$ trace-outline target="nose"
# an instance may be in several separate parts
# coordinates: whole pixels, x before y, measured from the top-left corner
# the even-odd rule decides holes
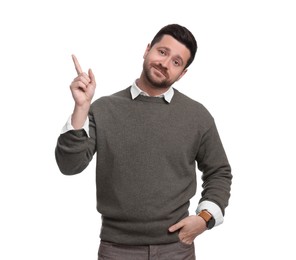
[[[166,58],[164,58],[160,63],[164,68],[168,68],[170,60],[168,57]]]

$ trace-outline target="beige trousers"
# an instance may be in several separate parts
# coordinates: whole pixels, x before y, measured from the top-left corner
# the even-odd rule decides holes
[[[137,246],[133,246],[121,245],[109,242],[101,241],[98,254],[98,259],[101,260],[195,260],[195,251],[194,244],[189,245],[179,242],[169,244],[157,245]]]

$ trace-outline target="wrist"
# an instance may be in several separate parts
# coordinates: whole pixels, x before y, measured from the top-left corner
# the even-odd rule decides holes
[[[215,225],[215,220],[211,213],[206,210],[201,210],[203,211],[200,211],[197,215],[202,218],[203,218],[206,224],[206,226],[208,229],[212,229]]]
[[[75,105],[71,119],[71,123],[74,129],[80,129],[83,127],[86,120],[87,119],[90,107],[90,104],[85,104],[83,105]]]
[[[211,213],[215,220],[215,226],[217,226],[223,223],[224,219],[223,213],[220,207],[215,203],[211,201],[205,200],[201,202],[200,202],[196,210],[196,214],[203,210],[206,210]]]

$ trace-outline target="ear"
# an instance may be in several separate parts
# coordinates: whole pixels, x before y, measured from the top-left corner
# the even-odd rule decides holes
[[[186,74],[187,70],[186,68],[184,71],[183,69],[183,71],[178,78],[177,81],[179,80]]]
[[[151,46],[149,43],[147,46],[144,54],[143,57],[145,59],[147,55],[151,48]]]

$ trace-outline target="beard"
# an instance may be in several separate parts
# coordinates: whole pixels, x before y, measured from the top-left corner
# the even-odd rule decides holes
[[[162,66],[162,65],[154,63],[150,64],[150,65],[144,62],[143,65],[143,73],[146,79],[154,88],[158,88],[165,89],[170,87],[173,83],[169,79],[168,80],[169,76],[167,72],[167,69]],[[154,69],[155,69],[165,77],[162,79],[156,76],[152,71]]]

